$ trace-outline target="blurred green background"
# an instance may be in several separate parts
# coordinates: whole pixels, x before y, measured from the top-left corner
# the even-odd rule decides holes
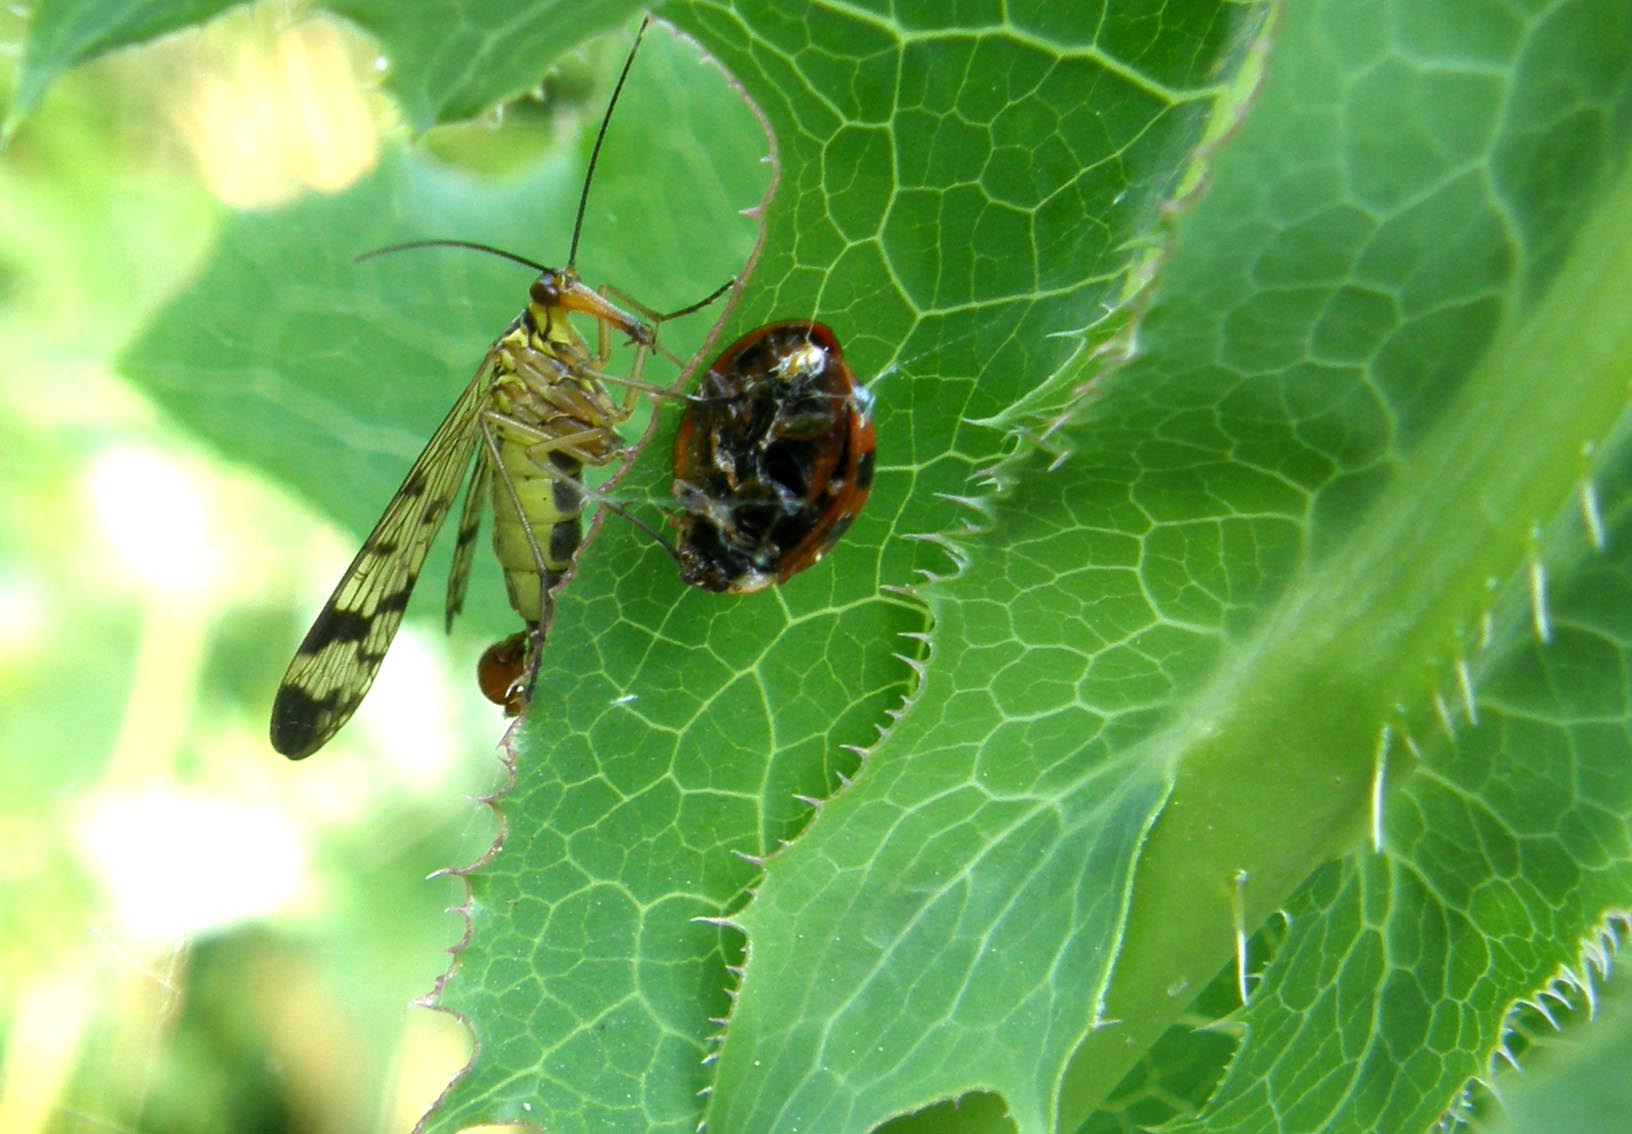
[[[467,1032],[456,1019],[409,1005],[430,993],[462,931],[460,881],[428,874],[480,858],[498,827],[478,798],[504,782],[497,753],[466,738],[498,735],[502,726],[469,674],[484,639],[480,625],[444,639],[435,593],[407,624],[359,716],[316,761],[292,766],[265,742],[267,708],[289,653],[356,546],[355,539],[222,453],[202,448],[116,373],[115,359],[201,266],[226,218],[345,189],[405,133],[381,93],[373,47],[341,23],[266,4],[76,70],[55,85],[0,156],[0,759],[0,1131],[406,1131],[470,1056]],[[603,77],[628,40],[557,67],[537,97],[488,120],[436,133],[425,146],[498,182],[535,167],[564,143],[578,145],[603,108]],[[10,91],[24,21],[0,13],[5,91]],[[468,374],[449,375],[448,404]]]

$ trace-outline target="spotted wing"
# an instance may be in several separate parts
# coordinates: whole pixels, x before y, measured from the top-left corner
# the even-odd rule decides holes
[[[479,449],[469,482],[457,531],[454,551],[449,573],[445,609],[445,626],[450,633],[455,617],[461,612],[470,574],[476,541],[487,498],[491,466],[488,452]],[[481,436],[481,427],[478,421],[477,430]]]
[[[493,379],[496,357],[492,352],[425,447],[298,648],[274,700],[270,729],[272,747],[291,759],[303,759],[326,743],[352,715],[371,685],[403,617],[413,587],[429,549],[453,501],[479,434],[480,413]]]

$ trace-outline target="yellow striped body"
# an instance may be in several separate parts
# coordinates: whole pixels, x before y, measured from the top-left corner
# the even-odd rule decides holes
[[[568,568],[582,536],[582,470],[585,465],[605,465],[624,453],[624,442],[616,428],[629,414],[611,399],[598,377],[599,363],[562,311],[531,303],[496,345],[497,369],[486,415],[495,444],[481,455],[498,464],[489,479],[494,513],[493,551],[503,569],[510,605],[530,626],[541,621],[543,597]]]

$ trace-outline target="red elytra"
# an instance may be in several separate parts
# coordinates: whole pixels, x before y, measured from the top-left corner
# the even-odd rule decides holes
[[[677,552],[684,582],[708,590],[747,594],[784,581],[821,560],[857,516],[870,493],[876,442],[868,392],[856,382],[832,331],[820,322],[790,321],[759,327],[728,347],[709,370],[683,416],[676,441],[673,492],[682,505]]]

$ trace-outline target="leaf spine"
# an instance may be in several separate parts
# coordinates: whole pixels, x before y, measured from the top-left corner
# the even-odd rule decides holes
[[[1459,658],[1455,665],[1455,669],[1458,687],[1461,694],[1464,709],[1470,723],[1476,727],[1479,723],[1477,704],[1474,692],[1470,668],[1465,658]]]
[[[1529,587],[1533,628],[1537,638],[1544,645],[1551,643],[1552,637],[1548,599],[1546,567],[1538,555],[1533,555],[1530,561],[1529,572]]]

